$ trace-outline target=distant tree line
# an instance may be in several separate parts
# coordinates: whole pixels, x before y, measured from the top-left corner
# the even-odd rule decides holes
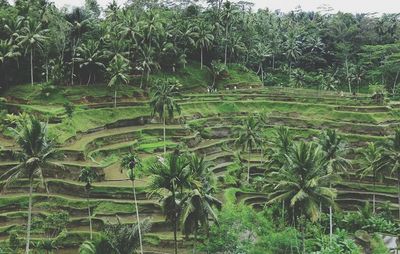
[[[400,74],[399,14],[386,14],[380,15],[319,12],[305,12],[299,8],[288,13],[263,9],[255,10],[252,3],[241,1],[237,3],[220,0],[196,1],[187,0],[177,1],[152,1],[132,0],[122,7],[113,1],[103,11],[95,0],[86,0],[84,7],[69,9],[65,8],[59,9],[47,0],[16,0],[14,6],[3,0],[0,4],[0,82],[3,87],[20,83],[51,82],[55,84],[68,85],[100,83],[118,84],[135,83],[145,88],[151,74],[158,71],[173,72],[185,68],[189,61],[199,61],[202,67],[211,66],[213,60],[223,64],[238,63],[255,70],[266,85],[311,86],[323,89],[344,89],[350,92],[357,91],[370,84],[383,84],[390,93],[396,93]]]

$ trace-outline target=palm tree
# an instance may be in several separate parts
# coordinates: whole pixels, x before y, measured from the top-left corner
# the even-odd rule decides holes
[[[19,156],[20,158],[20,163],[16,166],[10,169],[3,174],[0,179],[6,179],[6,183],[3,188],[7,188],[11,183],[20,178],[25,177],[29,178],[29,194],[28,217],[27,227],[26,254],[29,254],[32,210],[32,202],[33,182],[36,176],[39,176],[47,191],[47,186],[45,183],[43,168],[62,168],[62,166],[58,164],[49,161],[49,159],[53,158],[55,154],[55,150],[53,141],[49,139],[47,131],[47,125],[41,122],[32,116],[25,121],[17,122],[16,128],[11,129],[15,136],[16,142],[20,148]]]
[[[152,194],[156,193],[163,194],[162,201],[163,210],[167,220],[173,223],[175,254],[178,254],[177,241],[178,219],[181,213],[181,205],[180,200],[184,188],[194,187],[190,179],[189,161],[185,155],[181,154],[179,150],[175,150],[172,154],[170,154],[164,159],[158,161],[151,165],[149,169],[151,176],[151,181],[149,185],[149,188]],[[177,191],[181,190],[180,193]]]
[[[85,189],[87,201],[87,205],[89,222],[90,236],[90,240],[92,240],[92,234],[93,236],[92,229],[92,221],[90,207],[90,191],[92,187],[92,183],[97,177],[97,172],[88,167],[86,167],[82,169],[81,170],[78,180],[81,182],[85,183]]]
[[[128,76],[130,68],[129,64],[129,60],[128,60],[118,53],[113,59],[107,69],[108,74],[109,72],[110,80],[107,86],[115,88],[114,89],[114,106],[116,109],[117,103],[117,90],[119,86],[123,85],[127,85],[129,81],[129,76]]]
[[[5,80],[6,71],[3,71],[3,66],[5,66],[7,62],[7,61],[11,60],[16,59],[21,56],[21,54],[18,50],[18,46],[17,45],[13,45],[11,40],[0,40],[0,72],[3,73],[3,78],[5,83],[6,78]],[[2,80],[0,76],[0,83],[1,81]]]
[[[396,129],[393,137],[389,138],[388,142],[383,146],[383,152],[381,157],[378,163],[379,170],[387,170],[393,174],[397,174],[398,199],[399,219],[400,217],[400,129]]]
[[[286,160],[280,171],[270,173],[270,184],[272,191],[269,195],[269,200],[266,204],[271,204],[281,202],[289,203],[293,210],[293,224],[300,216],[307,216],[310,220],[314,222],[320,217],[320,212],[318,202],[328,206],[333,206],[336,195],[336,191],[328,185],[334,180],[335,176],[331,174],[326,174],[326,170],[327,164],[324,153],[321,151],[320,147],[313,143],[307,143],[301,142],[293,145],[293,147],[286,156]],[[300,225],[303,236],[303,250],[304,248],[304,225]],[[301,214],[296,216],[296,212]]]
[[[78,44],[79,46],[82,35],[89,30],[91,20],[87,16],[85,10],[84,12],[82,8],[74,8],[71,13],[70,13],[66,15],[66,19],[70,25],[71,29],[70,35],[72,40],[71,46],[72,48],[71,53],[72,51],[71,62],[71,85],[74,85],[74,78],[75,62],[75,58],[77,46]]]
[[[242,151],[247,151],[248,153],[248,160],[247,167],[248,165],[247,179],[248,184],[250,180],[250,164],[251,154],[252,150],[258,146],[262,146],[262,138],[260,135],[261,131],[261,127],[260,122],[256,117],[250,116],[242,122],[242,126],[240,130],[239,131],[239,136],[235,143],[236,146],[241,147]]]
[[[185,196],[182,201],[183,205],[182,214],[182,227],[183,233],[187,235],[194,232],[193,252],[195,253],[197,240],[197,235],[199,227],[203,227],[207,233],[207,239],[209,232],[209,223],[210,219],[215,222],[218,223],[218,218],[213,208],[216,207],[219,211],[222,206],[222,202],[213,196],[212,189],[207,187],[202,186],[201,188],[197,189],[190,190]]]
[[[152,116],[158,114],[159,118],[163,120],[163,127],[164,149],[164,157],[166,153],[166,118],[172,119],[174,116],[174,112],[177,111],[180,115],[181,109],[179,105],[175,100],[176,97],[180,96],[178,89],[179,84],[177,80],[173,79],[169,79],[163,80],[159,79],[152,88],[153,92],[152,93],[152,97],[150,103],[151,108],[153,109]]]
[[[25,48],[25,55],[29,50],[30,54],[30,65],[31,79],[31,83],[33,86],[34,78],[33,61],[33,57],[35,49],[43,50],[43,44],[46,42],[47,38],[45,35],[49,30],[47,29],[43,29],[41,23],[37,23],[29,19],[25,21],[25,22],[17,39],[18,41],[18,45]]]
[[[288,34],[288,35],[285,42],[286,58],[288,59],[289,63],[289,77],[291,80],[291,74],[292,66],[293,62],[297,60],[297,59],[301,54],[301,42],[298,37],[298,36],[294,31],[290,31]]]
[[[322,133],[320,138],[319,143],[324,153],[324,157],[327,163],[326,168],[326,174],[331,175],[335,175],[336,177],[332,179],[336,180],[340,179],[340,174],[347,172],[347,170],[351,168],[351,164],[349,160],[344,157],[347,155],[348,150],[346,145],[342,138],[339,136],[335,130],[328,129]],[[332,206],[329,207],[330,227],[330,236],[332,239],[333,231],[333,217]],[[334,182],[330,182],[331,187]]]
[[[203,53],[204,49],[208,49],[209,47],[212,43],[214,39],[214,37],[212,34],[213,27],[204,21],[199,21],[199,24],[194,28],[195,32],[196,43],[195,43],[197,48],[200,48],[200,57],[201,69],[203,69],[203,64],[204,62],[203,57]]]
[[[235,7],[230,1],[226,1],[223,6],[223,10],[221,14],[221,18],[223,27],[225,33],[225,37],[224,39],[225,43],[224,56],[224,63],[226,66],[227,62],[228,52],[229,37],[231,29],[232,26],[235,21],[236,12]]]
[[[149,219],[145,219],[140,223],[134,223],[133,225],[123,224],[120,221],[119,217],[117,215],[117,224],[111,224],[105,225],[104,234],[105,239],[108,244],[115,253],[120,254],[134,254],[139,245],[139,236],[149,231],[151,227],[151,223]],[[141,231],[138,231],[140,227]]]
[[[257,74],[260,73],[263,86],[264,84],[264,68],[263,64],[266,59],[272,54],[272,51],[270,47],[261,42],[258,42],[255,47],[252,51],[253,54],[255,59],[257,59],[258,65],[259,65],[258,68]]]
[[[142,71],[141,86],[142,89],[143,87],[143,78],[146,77],[146,82],[150,81],[149,80],[150,74],[153,68],[157,69],[161,68],[157,61],[154,60],[154,56],[155,52],[153,48],[144,45],[144,46],[139,48],[139,53],[138,57],[139,67]]]
[[[141,166],[139,158],[135,154],[131,153],[124,157],[123,158],[121,162],[121,168],[127,170],[128,172],[128,176],[131,181],[132,185],[132,189],[134,197],[135,208],[136,214],[137,225],[139,236],[139,241],[141,254],[143,254],[143,247],[141,233],[140,221],[138,204],[137,202],[135,186],[135,181],[137,173],[137,168]]]
[[[94,73],[98,68],[104,69],[105,67],[103,63],[101,62],[102,58],[102,52],[99,48],[100,44],[96,41],[90,40],[87,43],[83,44],[79,47],[77,47],[76,52],[77,50],[76,58],[73,60],[80,64],[80,68],[82,69],[86,69],[88,72],[88,79],[87,84],[88,86],[91,80],[93,74],[94,77],[94,83],[95,81],[95,77],[96,77]]]
[[[373,197],[373,213],[375,213],[376,209],[376,200],[375,189],[377,178],[381,178],[383,176],[379,162],[381,159],[381,157],[383,149],[380,147],[375,145],[375,143],[370,142],[367,146],[362,152],[363,157],[362,155],[363,160],[362,161],[361,176],[362,178],[371,174],[372,172],[373,178],[373,184],[374,188]]]

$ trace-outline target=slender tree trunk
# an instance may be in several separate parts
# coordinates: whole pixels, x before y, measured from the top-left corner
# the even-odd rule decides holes
[[[163,106],[163,113],[164,111],[163,116],[163,131],[164,147],[164,158],[166,155],[166,121],[165,106]]]
[[[46,56],[46,81],[48,84],[49,80],[49,76],[48,63],[48,59]]]
[[[145,72],[143,68],[142,74],[141,77],[140,89],[141,88],[143,88],[143,80]]]
[[[33,85],[34,81],[33,66],[33,48],[31,48],[30,53],[30,63],[31,79],[31,85]]]
[[[173,198],[174,220],[174,248],[175,254],[178,254],[177,239],[177,220],[178,220],[176,203],[175,188],[174,186],[173,188],[173,194],[172,192]]]
[[[374,189],[373,192],[373,212],[375,215],[376,207],[375,209],[376,205],[376,197],[375,193],[376,183],[376,173],[374,169],[373,184]]]
[[[395,95],[396,90],[396,86],[398,78],[400,71],[400,70],[398,71],[397,71],[393,87],[392,92],[393,95]]]
[[[346,55],[345,66],[346,64],[346,73],[348,82],[349,92],[352,93],[351,84],[349,75],[348,60]]]
[[[203,68],[203,47],[201,47],[201,71]]]
[[[330,242],[332,241],[333,231],[333,215],[332,206],[329,206],[329,221],[330,225],[329,229],[330,235],[329,233],[330,237]],[[331,185],[330,183],[330,187],[331,189]]]
[[[132,180],[132,187],[134,198],[135,208],[136,212],[136,216],[138,227],[139,240],[140,246],[140,253],[143,254],[143,248],[142,241],[141,228],[140,224],[139,211],[137,201],[135,187],[134,180]],[[133,175],[133,172],[132,173]]]
[[[225,37],[226,41],[225,43],[224,58],[224,64],[227,65],[227,61],[228,47],[228,25],[226,25],[225,30]]]
[[[89,222],[90,236],[91,241],[93,237],[92,222],[91,213],[90,206],[89,191],[90,190],[86,190],[87,205],[88,213]]]
[[[250,180],[250,159],[251,149],[249,146],[248,153],[249,153],[248,156],[248,172],[247,181],[249,184]]]
[[[400,172],[398,169],[397,175],[398,173],[397,179],[398,177],[397,181],[398,179],[397,183],[398,193],[398,206],[399,218],[400,220]]]
[[[114,95],[114,108],[118,107],[117,106],[117,91],[115,88]]]
[[[275,67],[275,56],[273,53],[272,58],[272,68],[274,71]]]
[[[194,237],[193,250],[193,254],[197,253],[196,252],[197,237],[197,229],[198,231],[197,226],[194,232]]]
[[[88,86],[91,80],[92,73],[90,71],[87,83],[87,87]]]
[[[260,65],[261,69],[261,76],[262,84],[264,87],[264,74],[263,65],[261,61]]]
[[[282,220],[284,226],[285,224],[285,204],[283,199],[282,201]]]
[[[30,244],[31,223],[32,211],[32,200],[33,184],[33,180],[31,177],[29,181],[30,182],[29,197],[28,215],[27,233],[26,244],[25,253],[28,254],[29,254]]]
[[[74,83],[74,64],[75,48],[76,48],[75,45],[75,39],[73,39],[73,47],[72,45],[73,49],[72,52],[71,67],[71,84],[73,87]]]

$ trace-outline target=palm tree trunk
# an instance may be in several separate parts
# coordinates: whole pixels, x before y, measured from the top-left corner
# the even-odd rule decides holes
[[[396,86],[400,71],[400,70],[398,71],[397,71],[394,83],[393,85],[392,94],[395,95],[396,91]]]
[[[31,85],[33,85],[33,79],[34,81],[33,72],[33,48],[31,48],[30,53],[30,63],[31,79]]]
[[[141,228],[140,224],[139,211],[137,201],[135,187],[134,180],[132,180],[132,187],[134,198],[136,214],[137,223],[138,227],[139,240],[140,246],[140,253],[143,254],[143,248],[142,241]]]
[[[330,242],[332,241],[333,231],[333,215],[332,206],[329,206],[329,221],[330,225],[329,229],[330,235],[329,233],[330,237]],[[330,183],[330,188],[332,188],[331,184]]]
[[[46,56],[46,82],[49,82],[49,71],[48,68],[49,70],[48,63],[48,59]]]
[[[201,71],[203,68],[203,47],[201,47]]]
[[[398,170],[397,175],[398,173],[397,179],[398,177],[397,181],[398,195],[398,205],[399,217],[400,219],[400,170]]]
[[[227,65],[227,61],[228,45],[228,23],[225,28],[225,37],[226,41],[225,43],[224,58],[224,64]]]
[[[375,215],[376,197],[375,193],[376,181],[376,173],[374,169],[373,184],[373,189],[374,187],[373,193],[373,212]]]
[[[194,232],[194,237],[193,250],[193,254],[197,253],[196,252],[197,237],[197,226]]]
[[[249,184],[250,180],[250,157],[251,149],[249,146],[248,155],[248,172],[247,181]]]
[[[29,197],[28,215],[27,233],[26,244],[26,248],[25,253],[28,254],[29,254],[30,240],[31,223],[32,207],[32,200],[33,184],[33,180],[31,177],[29,181],[30,182]]]
[[[175,254],[178,254],[177,239],[177,222],[178,218],[177,213],[176,209],[177,210],[176,206],[175,187],[173,187],[173,191],[172,194],[173,198],[173,202],[174,222],[173,221],[174,225],[174,248]]]
[[[73,46],[72,46],[73,48],[72,52],[71,67],[71,84],[73,87],[74,83],[74,63],[75,47],[75,37],[73,40]]]
[[[117,106],[117,91],[115,88],[114,95],[114,108],[118,107]]]
[[[351,84],[349,75],[348,60],[346,55],[345,66],[346,64],[346,73],[348,82],[349,92],[352,93]]]
[[[93,237],[92,223],[91,214],[90,205],[89,194],[89,190],[86,190],[87,205],[88,213],[89,222],[90,236],[91,241]]]
[[[263,65],[261,61],[260,65],[261,69],[261,76],[262,84],[264,87],[264,74]]]
[[[87,83],[87,87],[88,86],[91,80],[92,73],[90,71]]]
[[[164,109],[162,110],[164,111],[163,118],[163,131],[164,147],[164,158],[166,155],[166,116],[164,108],[165,109],[165,106],[163,106]]]
[[[272,68],[274,71],[275,67],[275,55],[272,55]]]

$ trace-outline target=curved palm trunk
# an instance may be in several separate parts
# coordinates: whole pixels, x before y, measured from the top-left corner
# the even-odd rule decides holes
[[[141,230],[139,214],[138,206],[137,201],[135,187],[134,180],[132,180],[132,187],[134,198],[135,208],[136,212],[136,216],[138,227],[139,240],[140,246],[140,253],[143,254],[143,250],[142,239]]]
[[[332,206],[330,206],[329,209],[329,220],[330,226],[329,230],[330,234],[330,242],[332,241],[333,231],[333,215]],[[330,183],[330,188],[332,188],[331,184]]]
[[[88,213],[89,222],[90,236],[91,241],[93,237],[92,223],[91,212],[90,207],[90,203],[89,190],[86,190],[87,205]]]
[[[31,79],[31,84],[32,86],[34,82],[33,65],[33,50],[31,47],[30,54],[30,63]]]
[[[32,206],[32,200],[33,184],[33,180],[31,177],[29,181],[30,186],[29,191],[29,201],[28,214],[28,218],[27,231],[26,246],[25,253],[28,254],[29,254],[30,242],[30,238],[31,224]]]

